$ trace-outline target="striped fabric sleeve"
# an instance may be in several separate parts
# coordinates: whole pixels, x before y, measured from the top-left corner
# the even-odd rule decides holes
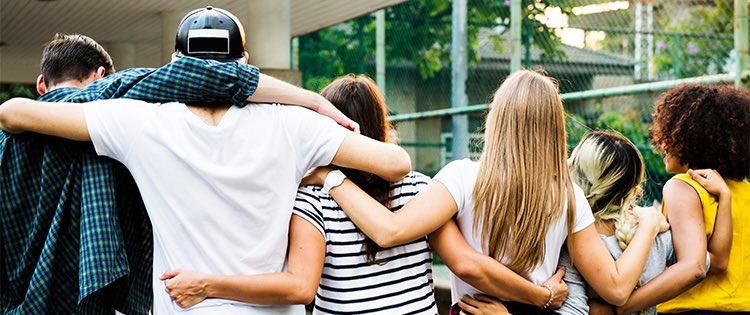
[[[327,241],[324,217],[323,217],[320,199],[318,194],[319,188],[315,189],[312,185],[299,188],[295,201],[293,210],[293,214],[303,218],[314,226],[322,233],[323,236]]]

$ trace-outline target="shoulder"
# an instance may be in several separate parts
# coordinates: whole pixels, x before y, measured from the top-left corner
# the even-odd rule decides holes
[[[307,185],[307,186],[300,187],[297,192],[297,197],[300,198],[308,200],[313,200],[317,202],[320,202],[321,188],[320,186]]]
[[[450,169],[471,170],[477,170],[479,166],[479,162],[477,161],[472,160],[468,158],[464,158],[466,159],[456,160],[451,162],[447,164],[446,165],[443,169]]]
[[[444,183],[450,181],[465,180],[469,180],[473,182],[476,178],[479,166],[479,162],[468,159],[459,160],[453,161],[445,165],[437,174],[434,179]]]
[[[700,203],[702,198],[708,197],[708,193],[701,185],[696,182],[687,174],[677,174],[665,183],[663,190],[663,197],[665,202],[673,200],[683,200],[689,202],[695,202]]]
[[[394,185],[425,185],[429,183],[430,179],[430,177],[418,172],[412,171],[404,177],[401,181],[397,182],[394,183]]]
[[[85,106],[97,106],[114,107],[137,106],[136,108],[155,108],[162,105],[177,104],[180,103],[165,103],[167,104],[151,103],[134,99],[120,98],[115,99],[98,100],[89,103]]]

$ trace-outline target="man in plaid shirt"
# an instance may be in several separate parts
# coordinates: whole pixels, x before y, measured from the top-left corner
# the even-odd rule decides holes
[[[115,161],[97,156],[90,144],[64,140],[36,134],[7,135],[3,131],[0,135],[0,237],[2,262],[0,304],[3,314],[80,313],[112,314],[114,308],[129,314],[146,314],[151,306],[151,257],[152,243],[151,228],[140,197],[128,171]],[[180,101],[184,102],[221,101],[243,106],[248,101],[271,101],[300,104],[330,116],[351,129],[357,127],[319,95],[299,89],[259,73],[256,67],[232,62],[227,63],[184,57],[159,69],[130,69],[104,77],[114,71],[110,58],[102,48],[91,39],[80,35],[59,35],[46,47],[42,60],[42,74],[37,84],[42,101],[84,102],[112,98],[129,98],[155,102]]]

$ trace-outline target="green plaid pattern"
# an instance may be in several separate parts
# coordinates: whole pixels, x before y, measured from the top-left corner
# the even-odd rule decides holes
[[[113,314],[115,309],[127,314],[147,314],[152,302],[151,278],[152,246],[151,226],[138,191],[128,171],[116,161],[96,156],[92,144],[65,140],[35,134],[9,135],[0,132],[0,289],[0,306],[3,314]],[[128,69],[94,82],[82,90],[63,88],[46,93],[39,100],[81,102],[114,98],[128,98],[154,102],[182,101],[187,103],[222,102],[243,106],[246,99],[256,90],[259,74],[258,69],[252,66],[186,57],[158,69]]]

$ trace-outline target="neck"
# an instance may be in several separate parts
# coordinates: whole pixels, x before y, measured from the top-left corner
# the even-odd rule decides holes
[[[212,126],[217,126],[223,117],[231,106],[230,105],[214,107],[203,107],[192,105],[187,105],[187,107],[190,111],[201,119],[205,123]]]
[[[75,88],[80,89],[86,86],[85,85],[84,83],[79,81],[64,81],[66,82],[61,82],[61,83],[50,86],[49,91],[52,91],[56,89],[63,88]]]

